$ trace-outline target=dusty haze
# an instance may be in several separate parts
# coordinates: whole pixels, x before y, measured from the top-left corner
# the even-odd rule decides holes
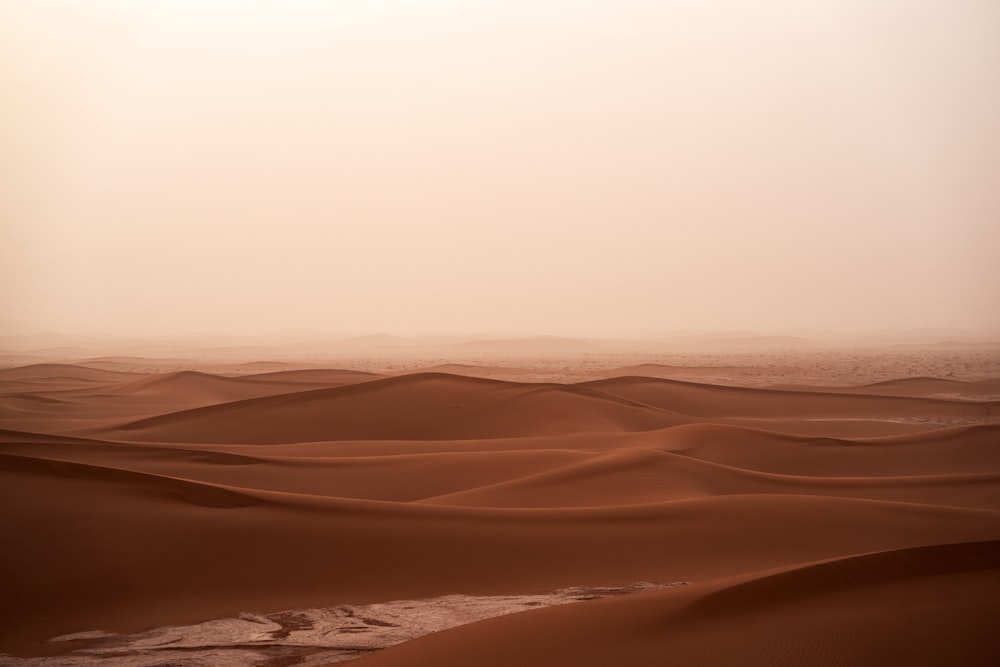
[[[270,2],[131,0],[75,2],[0,0],[0,175],[7,186],[0,200],[0,270],[3,332],[58,331],[143,334],[206,330],[256,333],[296,327],[409,334],[482,331],[616,335],[683,329],[1000,327],[1000,189],[1000,4],[984,1],[639,2],[634,0],[467,3],[455,1]]]

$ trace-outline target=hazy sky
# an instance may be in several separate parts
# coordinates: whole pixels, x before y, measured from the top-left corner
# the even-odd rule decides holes
[[[0,0],[0,331],[237,332],[313,329],[347,332],[629,334],[686,329],[1000,327],[1000,4],[994,0],[312,0]]]

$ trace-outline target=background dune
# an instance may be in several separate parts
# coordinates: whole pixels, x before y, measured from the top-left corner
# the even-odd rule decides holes
[[[382,440],[401,439],[459,439],[507,437],[589,431],[646,430],[683,422],[683,418],[665,410],[585,388],[561,385],[527,385],[443,374],[425,373],[365,382],[349,386],[274,396],[160,416],[120,426],[109,434],[125,439],[189,442],[241,442],[268,443],[358,439]]]

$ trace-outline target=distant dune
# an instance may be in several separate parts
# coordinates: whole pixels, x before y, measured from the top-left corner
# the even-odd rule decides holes
[[[737,376],[750,370],[746,367],[726,366],[675,366],[662,364],[646,363],[631,366],[615,368],[598,372],[602,377],[611,378],[634,376],[671,378],[676,375],[722,375]]]
[[[1000,380],[994,379],[975,381],[968,381],[946,378],[920,377],[911,377],[878,382],[864,385],[838,388],[842,393],[850,393],[875,395],[922,397],[944,397],[977,398],[987,397],[1000,398]],[[801,391],[815,391],[814,387],[785,386],[772,388]]]
[[[435,440],[508,437],[607,430],[648,430],[684,422],[682,418],[669,412],[585,388],[559,385],[527,385],[443,374],[426,373],[370,381],[349,386],[264,397],[150,418],[130,423],[108,432],[109,436],[125,439],[213,443],[269,443],[359,439],[370,440]]]
[[[974,402],[907,397],[886,396],[875,394],[858,397],[856,392],[849,393],[828,389],[820,391],[782,390],[719,386],[652,378],[621,377],[584,383],[580,385],[654,406],[665,407],[697,417],[796,418],[968,418],[987,417],[994,409],[1000,415],[1000,402]]]
[[[628,366],[629,374],[579,381],[605,372],[582,366],[566,368],[566,382],[517,382],[470,375],[536,372],[506,359],[494,364],[434,364],[433,370],[388,376],[348,369],[296,368],[231,376],[203,371],[129,373],[69,364],[44,364],[0,369],[0,577],[3,585],[0,651],[21,656],[58,655],[77,665],[124,667],[140,657],[169,665],[182,645],[191,665],[216,665],[220,659],[266,664],[321,664],[330,649],[312,628],[322,608],[410,600],[412,610],[431,608],[420,599],[462,593],[449,604],[477,605],[477,596],[521,596],[562,589],[579,590],[578,601],[455,627],[388,648],[378,617],[350,624],[350,606],[337,613],[358,665],[820,665],[995,665],[1000,652],[993,621],[1000,613],[1000,424],[995,379],[960,382],[948,377],[909,377],[833,388],[807,384],[774,389],[664,379],[680,367],[650,362]],[[229,645],[222,634],[227,622],[264,626],[249,644]],[[163,646],[115,635],[181,625]],[[705,365],[706,377],[744,377],[754,366]],[[0,665],[59,665],[0,656]],[[660,590],[634,582],[690,583]],[[588,596],[595,586],[629,593]],[[97,631],[67,641],[49,642],[52,637]]]
[[[377,378],[378,374],[362,371],[335,369],[303,369],[301,370],[288,370],[272,371],[242,376],[242,379],[269,382],[305,382],[315,384],[321,384],[329,386],[338,386]]]
[[[39,364],[17,367],[0,369],[0,380],[40,381],[49,382],[71,380],[94,382],[123,381],[131,377],[135,377],[135,374],[116,371],[97,369],[85,366],[53,363],[54,364]]]

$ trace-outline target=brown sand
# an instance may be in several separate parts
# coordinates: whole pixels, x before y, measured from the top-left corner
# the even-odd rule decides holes
[[[209,372],[133,373],[67,363],[0,369],[0,576],[3,586],[0,652],[23,656],[74,652],[88,642],[47,642],[55,636],[97,630],[122,634],[236,616],[454,595],[529,595],[575,586],[625,587],[638,581],[693,582],[687,586],[524,612],[453,628],[360,658],[358,665],[721,665],[1000,665],[1000,645],[993,626],[1000,613],[1000,407],[996,381],[925,377],[843,386],[734,387],[643,375],[665,367],[633,364],[626,373],[593,372],[587,382],[528,383],[472,376],[502,374],[503,367],[452,366],[386,377],[349,370],[294,369],[229,377]]]

